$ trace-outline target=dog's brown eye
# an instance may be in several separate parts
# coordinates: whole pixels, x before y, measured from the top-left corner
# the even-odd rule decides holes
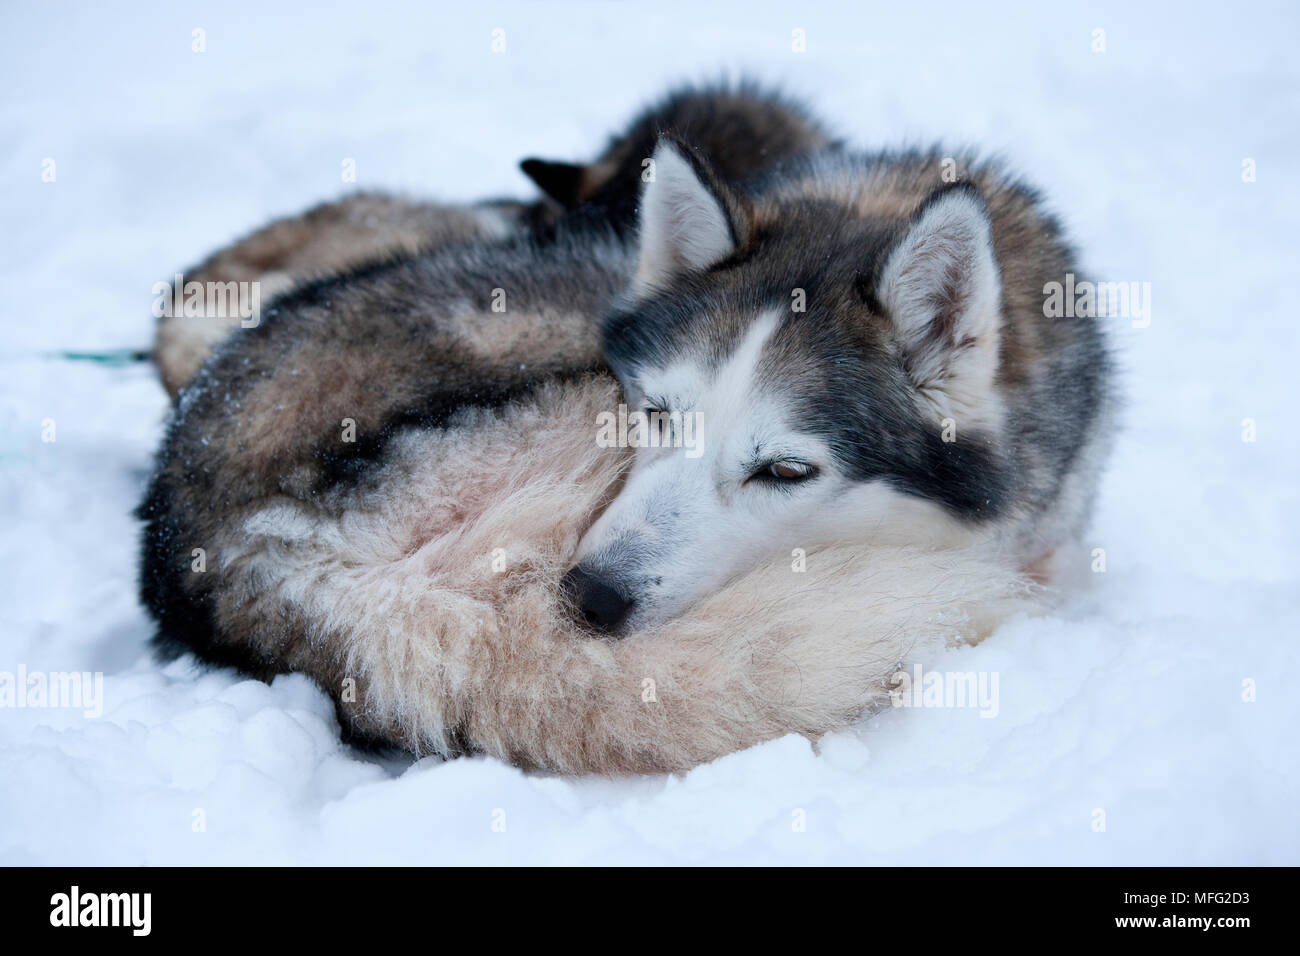
[[[792,482],[805,480],[814,476],[816,470],[811,466],[802,462],[790,461],[778,461],[768,465],[758,474],[762,477],[783,482]]]

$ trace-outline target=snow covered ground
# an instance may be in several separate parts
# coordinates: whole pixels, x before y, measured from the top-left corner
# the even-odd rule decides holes
[[[460,862],[1300,863],[1300,691],[1300,547],[1295,282],[1300,209],[1296,6],[1014,5],[995,15],[963,2],[930,11],[899,5],[697,4],[360,5],[228,3],[10,6],[0,40],[0,289],[0,670],[103,672],[102,716],[30,707],[0,709],[0,863]],[[1045,188],[1098,277],[1152,283],[1150,326],[1114,320],[1130,406],[1093,535],[1107,570],[1055,615],[1011,621],[980,647],[951,650],[933,668],[999,674],[998,716],[967,709],[895,710],[821,742],[782,738],[676,778],[611,781],[530,776],[493,760],[378,761],[342,747],[326,696],[297,676],[267,686],[181,661],[162,669],[147,653],[150,624],[135,600],[136,504],[169,405],[148,367],[69,362],[51,352],[145,347],[153,284],[263,221],[341,192],[341,163],[354,158],[360,185],[454,199],[529,192],[513,161],[522,155],[584,156],[643,99],[675,80],[716,76],[724,66],[786,83],[863,146],[942,138],[1002,152]],[[505,30],[506,52],[490,50],[495,28]],[[805,30],[806,53],[791,50],[794,30]]]

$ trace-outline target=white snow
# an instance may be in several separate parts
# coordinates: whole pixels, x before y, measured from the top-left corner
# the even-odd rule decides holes
[[[2,355],[0,397],[0,670],[104,672],[103,716],[35,707],[0,709],[0,863],[465,862],[1300,863],[1297,650],[1300,601],[1294,280],[1300,226],[1297,8],[1260,2],[1244,12],[1208,5],[1013,6],[999,13],[959,2],[940,12],[902,5],[655,4],[300,5],[229,2],[10,7],[0,41]],[[783,738],[678,777],[613,781],[530,776],[492,759],[379,761],[342,747],[327,698],[300,676],[263,685],[183,660],[163,668],[148,655],[149,622],[135,600],[137,528],[132,517],[168,405],[149,369],[64,362],[48,352],[146,346],[152,285],[261,222],[342,192],[342,161],[355,158],[360,185],[452,199],[528,192],[516,158],[585,156],[642,101],[675,80],[713,76],[726,66],[788,83],[862,146],[945,139],[1003,153],[1047,192],[1098,278],[1152,283],[1150,327],[1114,319],[1129,406],[1091,542],[1106,552],[1107,570],[1051,617],[1012,620],[979,647],[950,650],[932,668],[999,674],[999,715],[987,720],[971,709],[894,710],[821,742]],[[806,30],[807,52],[792,53],[792,30]],[[193,29],[206,30],[206,53],[191,52]],[[494,28],[505,30],[506,52],[490,52]],[[1242,182],[1243,159],[1254,159],[1258,181]],[[1092,52],[1094,28],[1105,29],[1106,52]],[[56,181],[42,183],[43,160],[55,160]],[[43,420],[54,419],[56,441],[42,442]]]

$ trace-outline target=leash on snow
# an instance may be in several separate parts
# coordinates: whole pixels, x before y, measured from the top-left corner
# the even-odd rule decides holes
[[[140,362],[150,361],[150,352],[146,350],[120,349],[109,350],[93,352],[89,351],[67,351],[48,353],[48,356],[70,361],[82,361],[93,362],[111,367],[118,367]]]

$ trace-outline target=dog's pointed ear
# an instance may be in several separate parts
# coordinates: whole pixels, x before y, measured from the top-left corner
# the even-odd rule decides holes
[[[673,279],[685,273],[702,271],[734,254],[746,241],[749,219],[748,204],[723,183],[700,155],[673,137],[663,136],[657,144],[641,198],[639,214],[639,261],[633,289],[637,293],[665,287]]]
[[[571,208],[579,203],[581,198],[586,170],[585,166],[569,163],[545,160],[536,158],[528,158],[520,161],[520,168],[545,194],[565,208]]]
[[[1001,412],[993,384],[998,366],[1002,309],[1001,278],[994,245],[991,219],[985,200],[974,185],[967,183],[937,189],[924,203],[887,256],[875,282],[875,298],[889,319],[907,371],[923,399],[944,417],[992,425]]]

